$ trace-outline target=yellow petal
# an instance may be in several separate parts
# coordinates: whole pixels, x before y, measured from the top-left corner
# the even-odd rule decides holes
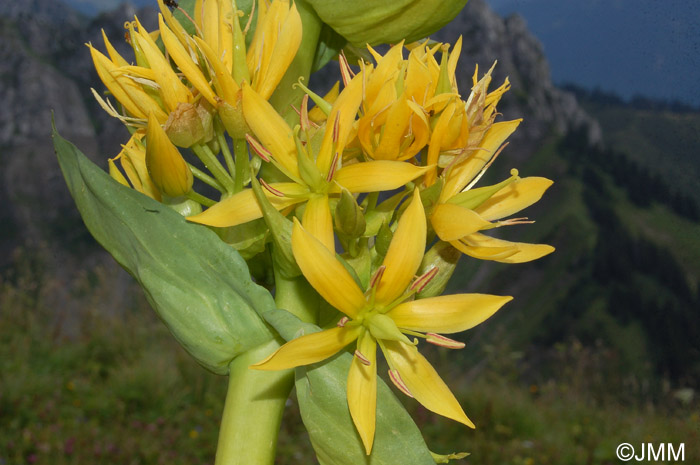
[[[260,70],[261,74],[256,82],[256,89],[264,99],[268,99],[270,97],[284,75],[295,57],[301,43],[302,37],[302,25],[301,18],[298,12],[295,4],[292,4],[287,13],[281,25],[280,31],[274,43],[274,48],[271,48],[268,62],[266,67]]]
[[[431,165],[437,165],[440,152],[442,148],[442,141],[448,129],[450,121],[455,111],[455,105],[452,101],[440,114],[430,137],[430,144],[428,148],[428,152],[427,163]],[[426,178],[426,184],[430,185],[434,184],[436,172],[434,169]]]
[[[527,177],[515,181],[506,186],[498,191],[491,197],[474,210],[484,218],[491,221],[509,216],[533,204],[539,200],[547,189],[554,183],[551,180],[539,177]]]
[[[381,139],[373,154],[373,159],[384,160],[395,160],[399,159],[402,145],[404,141],[404,136],[408,129],[409,121],[411,114],[411,110],[403,96],[399,96],[389,110],[386,123],[382,127]]]
[[[366,360],[362,361],[358,356],[354,356],[348,376],[347,383],[347,395],[349,411],[365,448],[367,455],[371,453],[374,438],[376,423],[376,402],[377,380],[376,349],[376,340],[365,330],[358,340],[357,349]]]
[[[326,175],[329,171],[335,153],[342,154],[357,114],[358,109],[362,100],[362,87],[363,73],[361,72],[355,76],[339,95],[332,108],[327,120],[323,140],[319,149],[316,164],[320,172]],[[334,145],[334,127],[337,118],[338,125],[337,138]]]
[[[429,171],[431,167],[420,167],[404,162],[385,160],[380,160],[352,164],[345,166],[336,172],[333,179],[341,186],[354,193],[361,193],[394,190],[401,187]]]
[[[314,122],[319,124],[327,120],[327,116],[318,105],[312,108],[308,113],[309,119]],[[322,98],[328,103],[332,105],[335,102],[339,95],[339,80],[334,85]]]
[[[249,368],[261,370],[282,370],[315,363],[326,359],[334,355],[357,338],[361,327],[336,327],[330,329],[306,335],[289,341],[264,360],[253,365]]]
[[[295,258],[302,272],[308,281],[326,301],[349,317],[353,319],[366,304],[366,300],[362,291],[348,272],[327,247],[310,234],[295,220],[292,237],[292,247]]]
[[[165,132],[158,122],[154,114],[149,114],[146,136],[147,141],[146,154],[146,163],[150,176],[154,183],[162,192],[171,197],[177,197],[185,195],[191,190],[193,183],[193,174],[182,156],[176,147],[170,140]]]
[[[381,94],[381,89],[387,81],[395,81],[399,68],[399,64],[403,59],[403,41],[395,45],[382,57],[375,53],[375,58],[378,64],[367,83],[365,94],[365,101],[372,102]],[[374,52],[370,46],[370,52]]]
[[[262,217],[262,211],[251,189],[244,189],[196,215],[187,217],[188,221],[216,227],[227,227],[239,225]],[[302,187],[295,183],[274,183],[270,186],[284,193],[293,195],[289,197],[279,197],[265,190],[265,194],[275,208],[280,210],[305,200],[302,196],[305,192]]]
[[[478,233],[474,233],[462,238],[461,241],[452,241],[451,244],[467,255],[477,258],[496,261],[504,263],[519,263],[528,262],[542,257],[554,251],[554,247],[544,244],[533,244],[514,242],[498,239]]]
[[[234,13],[233,6],[233,2],[229,1],[218,1],[219,10],[217,15],[218,25],[219,42],[218,46],[219,54],[222,58],[225,68],[231,72],[233,68],[233,45],[234,31],[233,22],[239,20],[238,15]]]
[[[201,28],[200,28],[203,38],[207,44],[221,56],[223,51],[220,47],[219,40],[219,6],[220,0],[205,0],[202,2],[201,17]]]
[[[296,154],[296,147],[291,129],[275,109],[249,86],[244,84],[242,88],[242,107],[246,121],[255,135],[260,141],[271,153],[276,162],[280,165],[288,176],[298,179],[300,177]]]
[[[472,210],[453,204],[448,203],[437,205],[433,211],[430,218],[432,226],[439,237],[444,241],[452,241],[485,228],[491,225],[491,223]]]
[[[170,56],[175,62],[185,76],[190,82],[207,100],[212,105],[216,106],[216,97],[207,80],[202,73],[200,69],[192,60],[189,54],[181,44],[175,35],[164,22],[162,15],[159,15],[159,27],[164,45]]]
[[[220,59],[207,43],[198,37],[194,37],[194,39],[209,63],[214,73],[214,84],[220,97],[233,106],[237,106],[238,95],[240,88],[230,73],[226,69]]]
[[[173,111],[180,102],[190,102],[191,98],[191,94],[178,77],[153,40],[142,26],[137,19],[138,29],[138,33],[135,37],[139,44],[148,62],[150,68],[154,71],[156,80],[160,88],[160,93],[168,111]]]
[[[106,87],[131,115],[141,118],[146,118],[147,115],[135,104],[124,89],[120,85],[112,74],[112,71],[117,69],[113,62],[92,46],[88,44],[95,68],[100,78]]]
[[[134,187],[138,191],[156,200],[161,201],[161,193],[155,185],[150,177],[146,164],[146,150],[141,141],[145,134],[145,130],[139,130],[134,133],[123,149],[120,155],[120,159],[123,167]]]
[[[513,298],[509,296],[500,296],[484,294],[456,294],[416,300],[402,303],[386,314],[402,329],[407,329],[425,332],[443,333],[447,334],[459,332],[469,329],[481,323],[490,317],[506,303]]]
[[[412,201],[401,217],[383,262],[386,268],[377,288],[376,295],[376,301],[380,304],[388,304],[401,295],[406,289],[413,278],[423,258],[426,242],[426,218],[418,189],[415,189]]]
[[[333,221],[330,209],[328,195],[315,195],[310,197],[305,207],[302,222],[304,229],[325,245],[328,250],[335,254],[335,242],[333,232]]]
[[[414,398],[429,410],[474,428],[474,424],[468,418],[452,393],[431,365],[418,351],[415,346],[409,346],[404,343],[392,341],[383,341],[383,349],[391,367],[399,372],[404,383]]]
[[[479,148],[474,154],[464,161],[451,168],[447,175],[445,185],[440,197],[441,201],[445,201],[466,187],[491,159],[498,149],[515,130],[522,120],[514,120],[512,121],[494,123],[485,135]]]
[[[169,8],[164,5],[163,0],[158,0],[158,3],[160,11],[163,16],[166,23],[179,40],[183,47],[188,47],[188,40],[189,36],[186,31],[179,22],[173,15]]]
[[[110,58],[113,63],[117,66],[125,66],[129,64],[116,50],[112,45],[103,29],[102,32],[101,30],[104,43]]]

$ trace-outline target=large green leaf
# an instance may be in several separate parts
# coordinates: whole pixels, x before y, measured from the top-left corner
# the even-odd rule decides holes
[[[308,0],[322,21],[327,24],[352,44],[361,48],[367,44],[374,45],[382,43],[397,43],[404,39],[409,42],[421,39],[433,33],[448,23],[462,10],[468,0]]]
[[[320,363],[296,369],[296,390],[302,417],[318,459],[321,465],[393,465],[400,464],[423,465],[435,465],[434,460],[414,422],[401,404],[382,380],[378,379],[376,433],[372,454],[367,456],[348,409],[346,393],[346,379],[353,356],[344,351],[332,358]],[[266,319],[286,340],[320,330],[317,326],[303,322],[287,311],[277,310],[265,314]]]
[[[216,234],[205,227],[185,222],[183,217],[168,207],[120,184],[91,162],[72,144],[61,137],[54,128],[53,139],[58,159],[69,189],[88,229],[95,238],[140,284],[154,309],[184,348],[204,366],[215,373],[227,374],[229,362],[239,354],[272,338],[274,333],[259,315],[276,307],[268,291],[252,282],[246,263],[234,249],[222,242]]]

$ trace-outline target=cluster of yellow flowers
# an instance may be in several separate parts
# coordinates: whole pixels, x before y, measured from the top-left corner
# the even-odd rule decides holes
[[[219,228],[236,227],[263,217],[265,199],[292,222],[291,250],[298,269],[315,290],[339,312],[332,328],[294,339],[252,368],[267,370],[287,369],[324,360],[357,340],[347,388],[348,407],[368,454],[372,449],[375,427],[377,369],[376,346],[380,346],[390,367],[389,376],[397,387],[432,411],[473,427],[447,386],[416,349],[417,338],[452,349],[465,346],[440,334],[464,331],[487,319],[511,298],[479,294],[422,297],[427,284],[443,271],[425,261],[426,248],[449,244],[467,256],[513,264],[537,259],[553,251],[549,245],[512,242],[482,234],[486,230],[529,221],[511,216],[539,200],[552,181],[539,177],[520,178],[516,170],[502,183],[474,188],[521,120],[496,122],[496,105],[509,87],[508,81],[490,93],[491,69],[480,78],[476,69],[470,95],[463,101],[455,76],[462,39],[453,46],[428,42],[394,45],[383,55],[368,47],[374,63],[362,60],[353,69],[341,54],[339,58],[343,84],[322,97],[303,86],[307,96],[297,105],[298,123],[291,126],[269,100],[295,56],[302,39],[302,22],[294,5],[285,0],[257,1],[257,24],[246,48],[249,24],[243,28],[234,1],[197,0],[193,22],[195,33],[190,35],[160,0],[159,31],[149,34],[137,20],[126,25],[137,65],[130,65],[104,37],[107,56],[90,46],[97,72],[121,109],[94,93],[105,109],[129,126],[132,136],[117,158],[123,171],[110,159],[110,172],[117,180],[157,200],[173,204],[187,197],[191,205],[184,211],[189,221]],[[222,193],[216,201],[193,192],[194,177]],[[177,147],[188,148],[204,163],[211,176],[187,161]],[[265,189],[263,198],[256,193],[257,177]]]

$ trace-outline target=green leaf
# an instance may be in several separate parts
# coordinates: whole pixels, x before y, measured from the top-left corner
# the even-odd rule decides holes
[[[323,23],[320,33],[312,67],[311,72],[317,71],[327,64],[330,60],[338,56],[341,49],[347,44],[347,40],[336,32],[329,26]]]
[[[120,184],[91,162],[72,144],[61,137],[53,128],[54,147],[69,189],[88,229],[95,238],[140,284],[154,309],[183,347],[206,368],[218,374],[227,374],[230,360],[240,354],[271,339],[274,334],[259,315],[275,307],[272,296],[263,288],[252,282],[245,262],[237,252],[218,238],[215,233],[202,226],[185,222],[183,217],[167,206]]]
[[[346,392],[346,381],[352,358],[348,352],[343,352],[323,362],[296,369],[296,390],[302,416],[320,465],[393,465],[400,464],[423,465],[435,465],[434,460],[414,422],[401,404],[380,377],[378,381],[376,432],[372,454],[368,457],[348,411]],[[266,319],[286,340],[320,330],[316,326],[303,322],[287,311],[277,310],[265,314]]]
[[[355,46],[363,47],[367,44],[374,45],[382,43],[397,43],[404,39],[408,43],[426,37],[450,22],[462,9],[468,0],[308,0],[322,21],[330,26],[337,32]]]

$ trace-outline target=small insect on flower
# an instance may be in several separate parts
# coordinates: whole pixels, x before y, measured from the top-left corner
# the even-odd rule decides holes
[[[171,9],[176,9],[179,7],[178,3],[174,0],[163,0],[163,3],[168,7]]]

